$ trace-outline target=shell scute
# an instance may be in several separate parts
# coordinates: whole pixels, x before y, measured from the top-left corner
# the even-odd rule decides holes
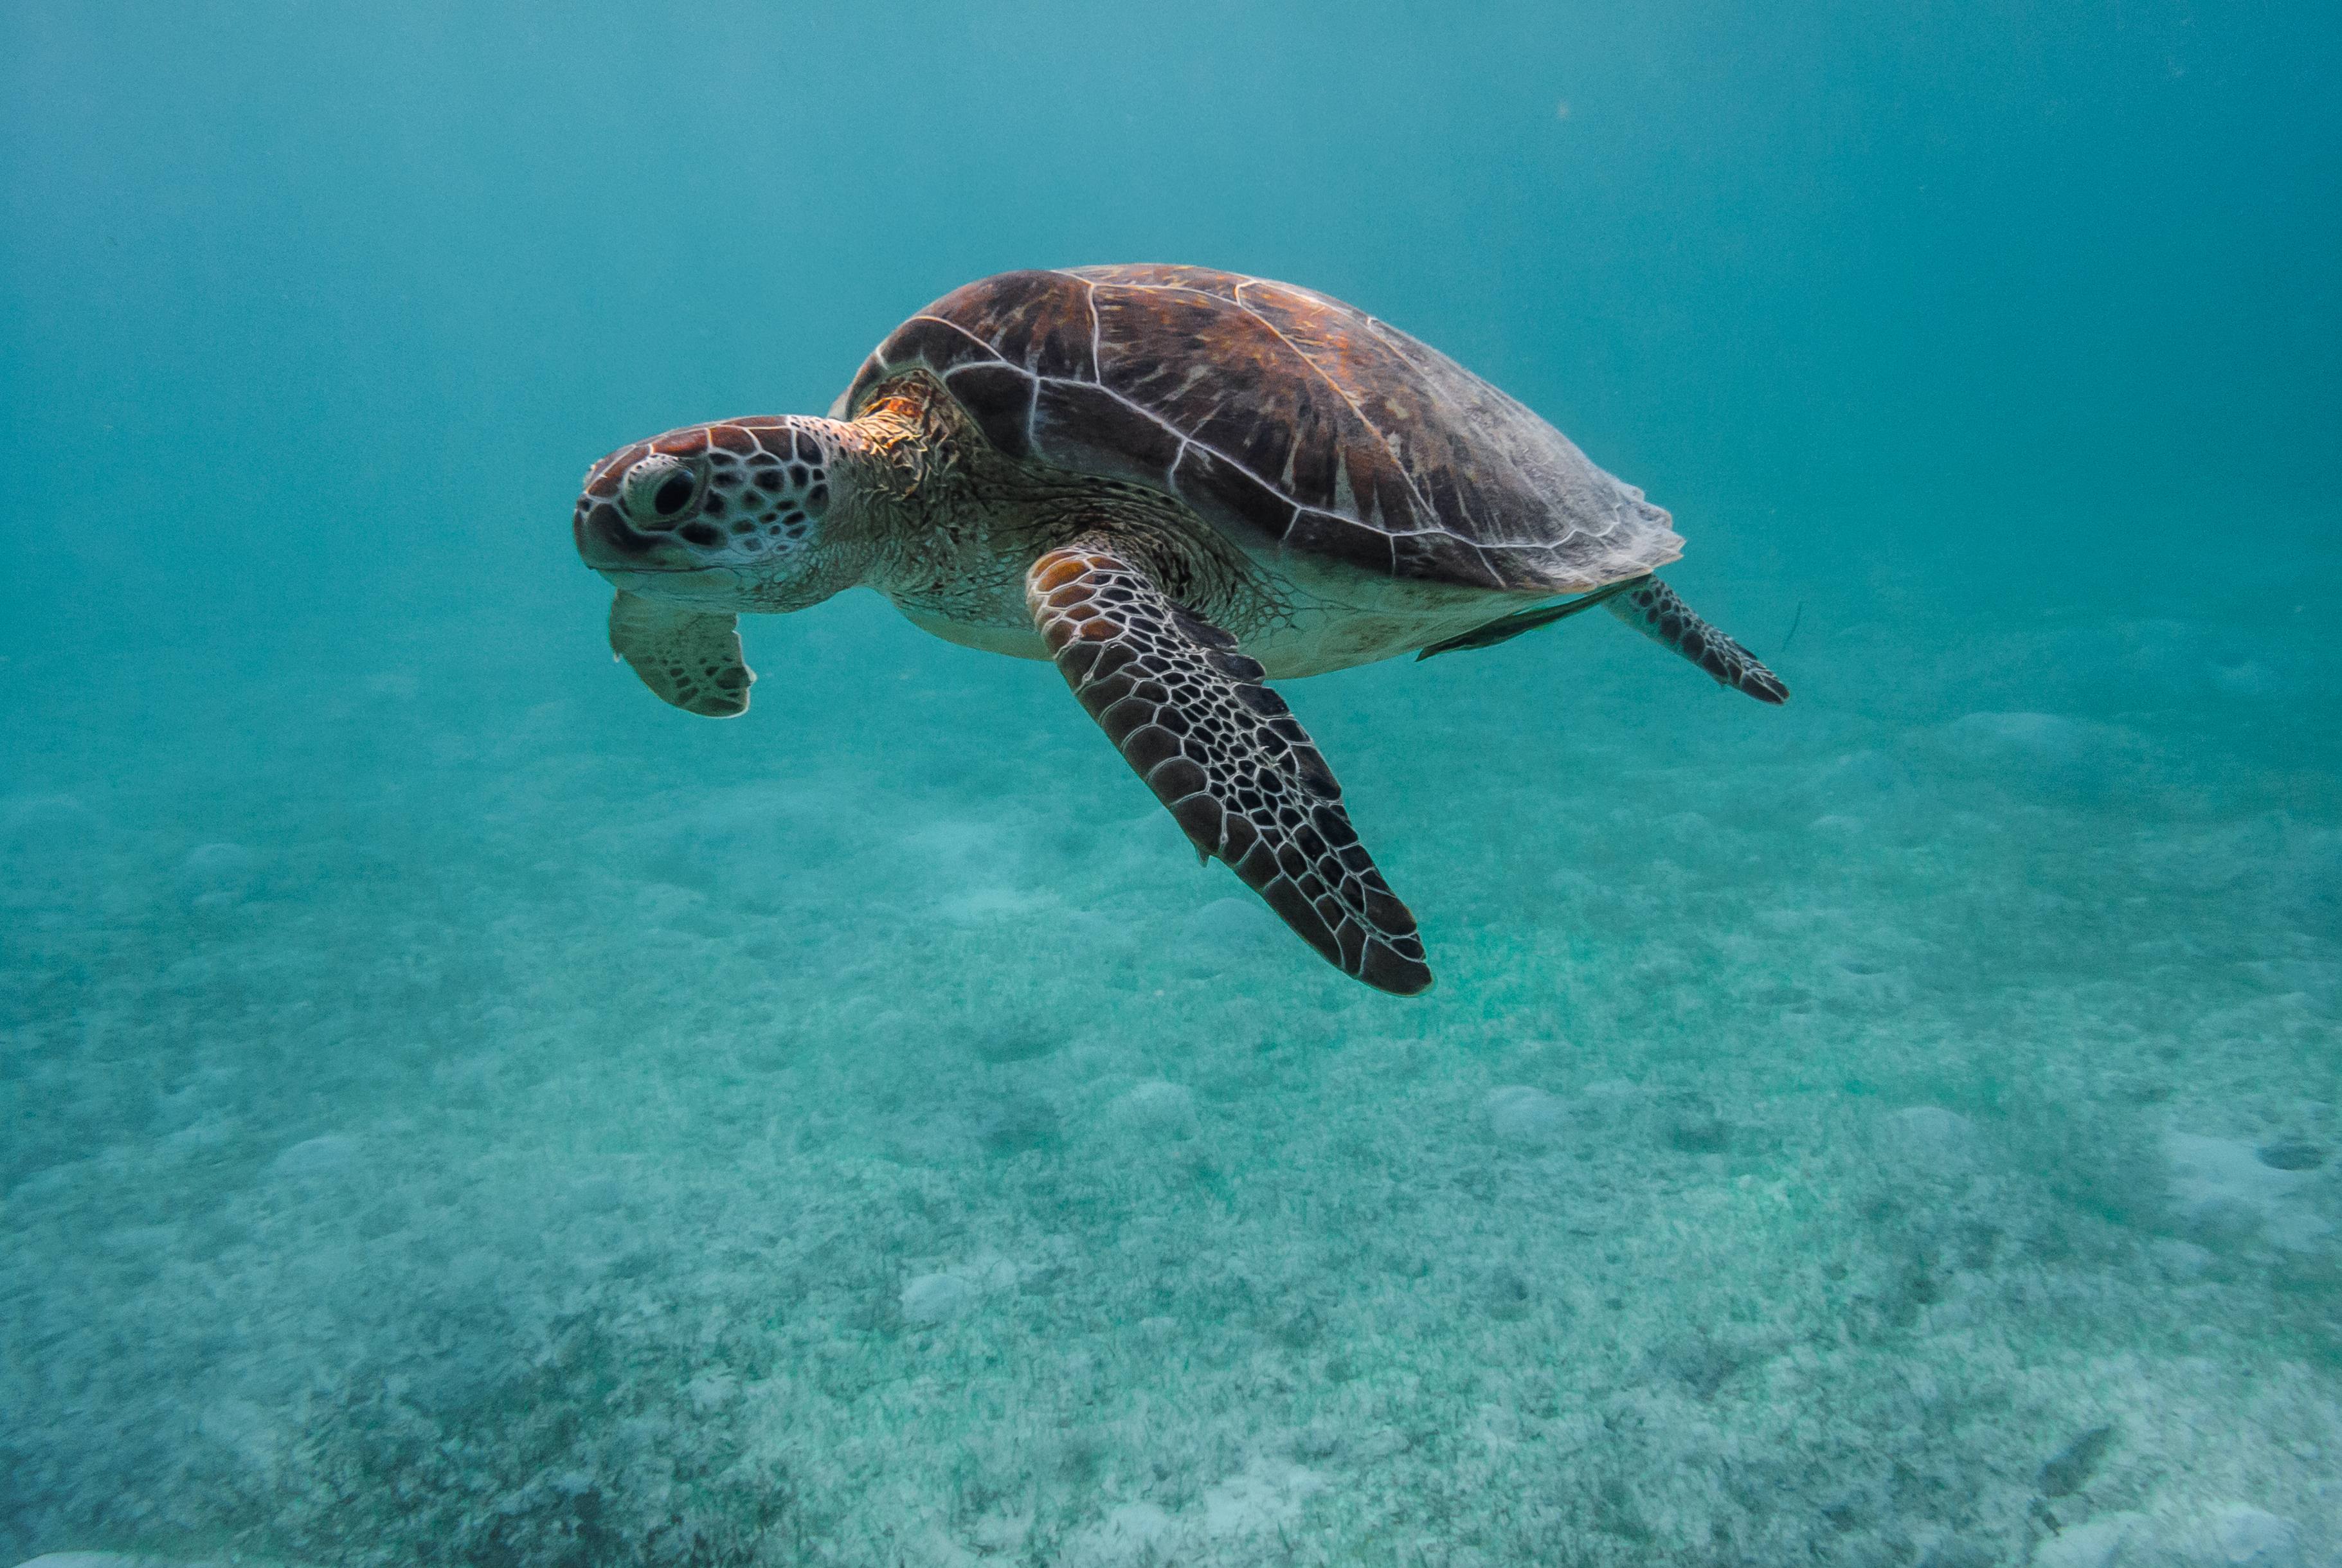
[[[1029,454],[1036,378],[1016,366],[996,363],[962,365],[944,377],[945,383],[995,445],[1012,457],[1021,458]]]
[[[954,290],[898,326],[866,362],[856,378],[833,408],[833,416],[842,416],[865,390],[885,377],[920,365],[944,377],[965,365],[1005,365],[1027,376],[1096,381],[1095,334],[1087,285],[1063,274],[1028,271],[998,275]]]
[[[928,313],[959,325],[991,346],[998,357],[1040,376],[1089,380],[1096,379],[1088,285],[1058,272],[1023,272],[973,283],[936,302]]]
[[[1259,542],[1285,542],[1296,513],[1292,504],[1226,457],[1197,442],[1188,444],[1171,476],[1173,491],[1210,515],[1234,524]]]
[[[906,322],[888,341],[888,358],[898,367],[916,363],[926,366],[940,375],[966,364],[998,363],[1004,357],[968,325],[935,315],[930,310]],[[949,302],[937,302],[937,309]]]
[[[1045,380],[1038,384],[1034,411],[1034,436],[1056,463],[1167,489],[1172,468],[1180,457],[1181,438],[1169,425],[1102,387],[1088,383]]]

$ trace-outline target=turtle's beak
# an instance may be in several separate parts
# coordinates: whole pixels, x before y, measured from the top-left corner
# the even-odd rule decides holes
[[[743,595],[736,570],[709,567],[686,546],[663,535],[646,533],[630,526],[614,503],[587,494],[580,499],[573,520],[573,534],[581,560],[623,593],[706,609],[730,609],[737,604]]]
[[[614,502],[587,494],[580,498],[574,515],[573,533],[577,551],[586,564],[597,570],[666,570],[686,563],[660,557],[677,554],[669,540],[636,530],[627,523]]]

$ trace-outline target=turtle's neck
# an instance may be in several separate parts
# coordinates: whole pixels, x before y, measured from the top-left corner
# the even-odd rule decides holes
[[[856,418],[841,425],[841,444],[850,455],[852,505],[836,544],[856,553],[863,582],[904,605],[932,605],[937,614],[983,614],[974,605],[994,595],[1012,557],[1036,555],[1039,547],[1021,538],[1024,510],[1014,503],[1023,485],[1018,466],[987,443],[956,402],[923,372],[886,383]],[[1021,564],[1011,571],[1017,589],[1009,601],[1021,604]]]
[[[854,506],[834,547],[852,551],[861,583],[883,593],[920,626],[955,642],[1035,657],[1044,655],[1025,601],[1025,573],[1036,559],[1076,538],[1102,530],[1115,534],[1174,597],[1241,632],[1276,614],[1273,595],[1236,550],[1174,498],[1148,486],[1085,475],[1006,455],[990,442],[957,402],[923,370],[883,383],[859,416],[838,428],[852,465]]]

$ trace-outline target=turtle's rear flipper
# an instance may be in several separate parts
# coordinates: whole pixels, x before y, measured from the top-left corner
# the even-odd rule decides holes
[[[1644,580],[1630,578],[1607,585],[1566,603],[1517,612],[1499,618],[1466,633],[1424,647],[1416,655],[1417,662],[1443,653],[1491,647],[1604,603]]]
[[[706,614],[646,599],[622,590],[615,597],[609,615],[609,639],[614,654],[624,659],[651,690],[667,703],[704,717],[731,717],[746,711],[753,674],[745,663],[733,614]]]
[[[1746,648],[1703,620],[1666,584],[1653,576],[1633,583],[1628,591],[1608,602],[1613,613],[1644,634],[1696,664],[1720,683],[1768,704],[1782,704],[1789,695],[1788,688]]]
[[[1333,774],[1281,698],[1260,684],[1263,666],[1236,651],[1234,638],[1179,607],[1106,535],[1092,535],[1045,555],[1029,570],[1026,595],[1036,623],[1076,697],[1181,825],[1202,856],[1221,858],[1324,958],[1372,986],[1406,995],[1433,984],[1415,920],[1389,888],[1350,824]]]

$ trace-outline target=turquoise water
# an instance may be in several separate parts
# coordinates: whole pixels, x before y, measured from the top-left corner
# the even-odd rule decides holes
[[[2117,5],[783,9],[7,5],[0,84],[0,1562],[78,1550],[314,1564],[2313,1564],[2342,1562],[2342,558],[2333,479],[2342,454],[2342,30],[2327,6]],[[1673,513],[1690,546],[1668,578],[1795,689],[1766,710],[1596,614],[1486,651],[1286,683],[1441,975],[1427,997],[1386,998],[1324,966],[1179,835],[1047,668],[927,639],[867,593],[746,627],[756,705],[723,724],[664,707],[606,653],[606,587],[575,558],[568,514],[585,464],[635,436],[725,414],[821,412],[894,323],[953,285],[1006,267],[1190,261],[1292,280],[1353,301],[1489,375]]]

